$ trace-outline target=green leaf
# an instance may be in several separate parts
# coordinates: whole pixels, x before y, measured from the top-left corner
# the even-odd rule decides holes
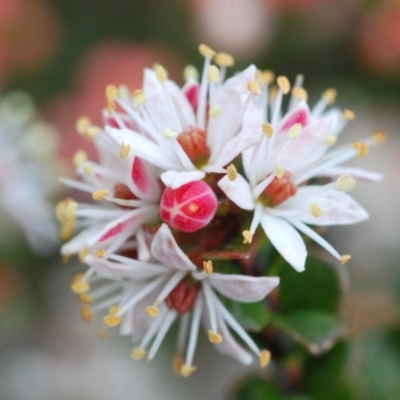
[[[280,286],[279,307],[284,312],[302,309],[309,309],[333,312],[338,308],[340,297],[340,284],[338,275],[332,266],[319,259],[312,257],[308,257],[306,264],[305,271],[300,273],[296,272],[287,262],[282,262],[279,269],[279,275],[281,279]]]
[[[317,310],[300,310],[280,315],[273,315],[271,318],[272,324],[284,331],[296,341],[302,344],[313,354],[320,354],[331,348],[339,333],[339,324],[336,317],[328,313]]]
[[[227,299],[225,303],[226,306],[235,318],[246,330],[255,332],[259,332],[266,326],[270,319],[270,314],[264,302],[247,303],[243,303],[237,302],[233,300]]]
[[[292,400],[283,393],[273,384],[262,379],[258,377],[256,378],[252,378],[246,381],[240,385],[235,394],[233,398],[236,400]]]

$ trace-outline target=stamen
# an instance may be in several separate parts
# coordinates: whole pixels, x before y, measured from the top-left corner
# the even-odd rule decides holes
[[[95,299],[91,296],[88,294],[80,294],[78,297],[78,299],[81,303],[86,304],[93,304],[95,303]]]
[[[110,306],[108,310],[109,310],[109,314],[114,315],[118,314],[118,313],[120,310],[120,306],[118,305],[112,305],[114,306]]]
[[[262,71],[258,69],[256,72],[256,79],[260,84],[264,84],[269,85],[273,82],[275,78],[275,74],[270,70],[268,70]]]
[[[91,125],[91,121],[88,117],[82,116],[83,117],[79,117],[76,122],[76,129],[79,134],[84,135],[86,132],[87,128]]]
[[[118,92],[117,97],[118,97],[126,101],[127,100],[129,100],[130,96],[130,92],[129,88],[125,85],[119,85],[118,88]]]
[[[199,77],[199,73],[197,69],[192,65],[188,65],[184,68],[183,72],[184,80],[186,81],[190,79],[194,79],[194,80],[198,81]]]
[[[160,83],[164,83],[168,78],[168,76],[167,72],[164,67],[163,67],[159,64],[157,63],[153,65],[153,69],[155,72],[157,78]]]
[[[340,191],[345,192],[351,191],[356,185],[356,180],[349,175],[342,175],[336,180],[335,184],[335,188]]]
[[[113,314],[106,315],[103,319],[104,324],[109,327],[113,327],[117,326],[122,322],[122,318],[118,316]]]
[[[125,144],[124,141],[121,145],[120,154],[120,158],[123,159],[127,158],[130,152],[131,148],[132,147],[128,144]]]
[[[84,294],[90,291],[90,287],[89,283],[84,281],[78,280],[77,280],[71,284],[71,289],[73,293],[78,294]]]
[[[309,206],[309,211],[310,213],[313,217],[317,218],[323,215],[322,209],[321,208],[318,203],[311,203]]]
[[[271,124],[267,123],[266,123],[262,125],[262,130],[265,136],[269,138],[271,138],[273,135],[273,128]]]
[[[253,235],[249,230],[244,230],[242,233],[244,240],[243,239],[243,244],[250,244],[252,243]]]
[[[207,260],[209,261],[204,261],[203,263],[203,267],[206,274],[209,275],[213,272],[213,264],[211,260]]]
[[[215,65],[211,65],[208,70],[207,75],[207,81],[211,83],[217,83],[219,80],[219,69]]]
[[[106,97],[108,101],[114,101],[116,98],[118,94],[118,91],[115,85],[114,85],[111,84],[106,87]]]
[[[259,356],[260,364],[261,367],[264,368],[268,365],[271,359],[271,354],[267,349],[266,351],[265,349],[261,351]]]
[[[183,364],[180,370],[180,374],[184,377],[188,377],[197,369],[196,367],[191,365]]]
[[[328,146],[332,146],[336,143],[337,139],[337,137],[332,135],[328,135],[326,138],[326,143]]]
[[[147,308],[146,306],[145,312],[150,316],[154,318],[158,316],[160,312],[160,310],[155,306],[148,306]]]
[[[342,114],[342,117],[346,120],[354,120],[355,118],[355,114],[352,110],[348,109],[345,109]]]
[[[93,165],[88,162],[86,162],[83,167],[83,172],[88,176],[93,177],[95,175],[95,171]]]
[[[233,67],[235,62],[234,59],[230,54],[222,52],[215,54],[214,62],[219,66],[222,67]]]
[[[294,140],[295,139],[299,136],[302,131],[303,128],[301,124],[300,123],[296,123],[290,128],[287,134],[287,135],[290,140]]]
[[[227,174],[228,178],[230,181],[234,181],[237,177],[237,171],[234,165],[232,164],[230,164],[227,168]]]
[[[181,369],[183,365],[183,363],[182,352],[180,351],[179,350],[173,359],[172,364],[172,368],[175,373],[176,374],[180,374]]]
[[[216,53],[213,49],[208,46],[204,44],[200,44],[198,49],[199,49],[200,54],[204,57],[207,57],[211,59],[216,55]]]
[[[326,90],[325,90],[322,95],[323,99],[330,105],[334,104],[335,101],[337,96],[337,92],[335,89],[331,88],[330,88]]]
[[[79,261],[83,264],[84,264],[84,260],[87,254],[88,256],[89,252],[89,248],[88,247],[84,247],[79,251],[78,255]]]
[[[340,258],[341,264],[344,265],[351,259],[351,255],[342,255]]]
[[[92,196],[93,200],[98,201],[102,200],[103,199],[108,195],[109,191],[108,189],[101,189],[92,193]]]
[[[382,131],[375,131],[374,133],[373,131],[372,137],[373,141],[377,144],[378,144],[382,143],[386,141],[386,137],[387,137],[386,133]]]
[[[132,95],[133,95],[133,107],[136,108],[137,108],[145,103],[146,99],[146,97],[142,89],[138,89],[134,91]]]
[[[210,341],[215,344],[218,344],[222,342],[222,336],[217,333],[212,331],[213,330],[208,330],[208,336]]]
[[[358,141],[359,142],[356,142],[352,143],[352,147],[357,151],[357,154],[359,158],[363,158],[367,156],[369,153],[369,147],[366,143]]]
[[[80,312],[81,319],[85,322],[89,323],[92,322],[93,318],[93,314],[90,308],[86,305],[84,306],[82,306]]]
[[[280,89],[284,95],[288,94],[290,90],[290,83],[286,76],[279,76],[277,79],[277,83]]]
[[[140,360],[145,356],[147,352],[146,349],[145,349],[141,347],[137,346],[135,347],[134,347],[131,353],[131,357],[135,360]]]
[[[99,258],[104,258],[106,254],[106,253],[105,249],[100,249],[96,251],[95,256]]]
[[[285,172],[285,170],[281,165],[275,164],[274,166],[274,170],[275,176],[279,179],[281,179],[283,176]]]
[[[168,128],[164,130],[164,138],[166,139],[170,139],[178,136],[178,133],[177,133],[171,129]]]
[[[296,98],[300,100],[304,100],[307,101],[308,97],[307,91],[304,88],[300,87],[294,87],[292,90],[292,95]]]
[[[249,91],[255,95],[258,95],[262,93],[261,87],[260,86],[257,82],[253,81],[249,81],[247,85],[247,87],[248,91]]]
[[[209,115],[214,118],[216,119],[220,117],[221,113],[221,109],[219,105],[214,106],[209,112]]]
[[[73,165],[76,169],[77,168],[84,164],[87,160],[87,154],[86,152],[82,150],[79,150],[74,154],[73,159]]]

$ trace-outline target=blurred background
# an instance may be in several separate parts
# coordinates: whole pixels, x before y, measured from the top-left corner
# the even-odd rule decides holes
[[[293,80],[298,73],[304,74],[310,104],[314,104],[327,87],[338,89],[338,106],[355,110],[356,118],[342,135],[345,142],[368,136],[377,129],[387,132],[389,140],[383,146],[373,149],[367,158],[353,163],[385,174],[384,182],[374,185],[359,183],[353,195],[371,214],[370,220],[359,225],[329,229],[326,236],[341,253],[352,253],[353,259],[341,272],[346,283],[344,314],[349,323],[348,336],[355,346],[351,367],[353,372],[361,366],[362,375],[354,374],[353,384],[360,399],[397,400],[400,371],[400,335],[389,336],[388,331],[399,330],[400,260],[400,182],[398,170],[400,166],[400,0],[36,0],[0,0],[0,86],[3,93],[22,89],[33,97],[41,113],[57,130],[59,139],[58,166],[64,175],[72,174],[71,157],[79,148],[94,152],[74,129],[78,116],[86,115],[99,124],[105,103],[104,90],[107,84],[126,84],[131,88],[140,88],[143,69],[158,62],[165,66],[173,79],[183,84],[181,69],[188,63],[201,67],[202,61],[196,47],[203,41],[217,50],[231,53],[236,59],[235,70],[252,63]],[[153,363],[133,363],[129,356],[131,346],[129,340],[112,335],[105,342],[96,339],[94,326],[84,324],[79,318],[78,304],[69,289],[69,276],[80,267],[77,261],[61,264],[56,247],[50,256],[36,255],[21,236],[10,239],[8,230],[0,232],[0,400],[163,399],[232,399],[235,383],[253,371],[236,364],[215,352],[211,346],[201,342],[198,352],[198,371],[188,381],[170,374],[171,350],[167,344]],[[65,189],[58,187],[52,195],[54,204],[66,194]]]

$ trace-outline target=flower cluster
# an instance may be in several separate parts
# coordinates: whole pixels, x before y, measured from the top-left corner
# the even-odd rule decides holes
[[[0,205],[1,235],[9,235],[9,229],[15,226],[23,232],[32,248],[39,253],[45,253],[56,246],[56,227],[52,217],[53,213],[49,197],[55,189],[56,175],[56,163],[54,155],[58,142],[58,137],[53,127],[38,118],[36,109],[31,98],[23,92],[13,92],[4,96],[0,101]]]
[[[247,267],[259,248],[258,243],[270,241],[283,258],[298,271],[304,270],[307,251],[301,234],[308,236],[343,263],[350,259],[350,255],[341,255],[309,225],[321,226],[361,222],[368,217],[367,212],[347,194],[355,185],[355,178],[371,181],[382,179],[379,174],[340,165],[353,157],[367,155],[370,145],[384,141],[384,134],[376,131],[371,138],[331,150],[339,134],[355,114],[349,110],[327,109],[337,95],[333,89],[327,90],[313,109],[309,108],[301,76],[297,77],[292,91],[287,77],[279,76],[275,86],[273,72],[257,70],[253,65],[226,80],[226,69],[235,63],[227,53],[217,53],[204,44],[198,48],[205,60],[201,78],[193,65],[184,69],[185,85],[181,88],[168,78],[166,70],[158,64],[144,72],[143,88],[131,92],[127,87],[108,86],[106,90],[107,108],[104,112],[104,127],[94,126],[86,116],[77,121],[77,132],[93,141],[98,151],[98,162],[88,160],[85,152],[77,151],[73,161],[81,180],[61,179],[64,183],[77,190],[90,193],[96,204],[79,202],[68,197],[57,205],[57,215],[62,224],[61,235],[66,242],[61,251],[65,259],[76,253],[89,269],[74,276],[71,287],[82,303],[81,316],[86,321],[91,321],[95,313],[105,311],[104,328],[120,325],[122,335],[131,335],[136,344],[132,352],[133,359],[153,358],[174,321],[180,320],[174,369],[186,377],[195,370],[193,360],[200,324],[204,327],[211,342],[221,351],[246,364],[252,361],[250,350],[258,356],[262,367],[269,363],[270,352],[260,348],[227,309],[225,298],[241,303],[262,301],[279,283],[279,277],[251,275]],[[221,259],[236,260],[237,273],[225,273]],[[287,112],[282,111],[283,97],[291,93]],[[238,343],[232,332],[245,344],[245,349]]]

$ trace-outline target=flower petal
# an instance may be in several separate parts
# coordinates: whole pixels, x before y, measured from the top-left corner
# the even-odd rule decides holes
[[[300,234],[286,221],[281,218],[271,216],[265,213],[260,221],[265,233],[271,242],[285,260],[299,272],[303,271],[305,267],[305,261],[307,254],[306,247]]]
[[[172,189],[177,189],[183,185],[187,183],[199,180],[205,178],[205,173],[201,171],[185,171],[181,172],[172,170],[170,170],[161,174],[161,179],[164,184]]]
[[[218,183],[218,185],[228,198],[241,208],[247,210],[253,210],[255,205],[254,201],[249,183],[239,174],[237,174],[236,179],[231,181],[226,174]]]
[[[178,113],[182,115],[185,119],[186,124],[193,126],[195,125],[195,116],[193,107],[185,93],[171,80],[167,80],[166,84],[167,88],[170,93],[173,100],[174,106],[179,109]],[[196,86],[192,86],[192,91],[196,90]],[[197,85],[197,91],[198,89],[198,83]]]
[[[279,285],[279,277],[255,277],[232,274],[228,274],[212,273],[208,278],[214,289],[221,293],[222,295],[231,299],[245,303],[255,302],[261,300],[267,296],[275,287]]]
[[[154,257],[166,265],[179,270],[187,271],[192,270],[196,270],[196,267],[190,260],[177,244],[175,240],[169,227],[164,223],[159,229],[153,240],[151,247],[151,252]]]
[[[285,116],[282,120],[278,129],[278,133],[286,133],[294,124],[299,123],[304,127],[308,125],[310,121],[310,111],[306,102],[301,100],[298,105],[291,111],[285,115]]]
[[[382,181],[384,176],[381,173],[373,171],[368,171],[360,168],[354,167],[335,167],[328,170],[323,171],[323,173],[317,176],[323,176],[335,178],[345,174],[347,174],[351,176],[357,180],[368,182],[373,182],[373,183]]]

